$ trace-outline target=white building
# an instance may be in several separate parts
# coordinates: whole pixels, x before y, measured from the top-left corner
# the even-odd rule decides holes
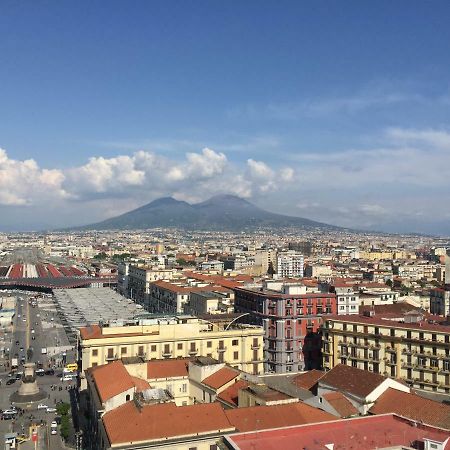
[[[303,273],[304,259],[303,255],[293,252],[287,252],[285,253],[279,253],[277,260],[277,276],[281,278],[296,278],[303,277]]]

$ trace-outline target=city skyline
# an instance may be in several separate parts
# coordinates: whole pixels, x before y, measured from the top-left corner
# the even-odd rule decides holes
[[[420,4],[379,2],[375,4],[276,3],[234,2],[213,5],[203,2],[173,4],[137,2],[130,7],[120,2],[91,3],[87,6],[49,3],[43,8],[30,3],[4,3],[0,8],[2,66],[0,81],[3,108],[0,114],[0,231],[44,229],[92,223],[128,211],[165,195],[192,202],[202,201],[215,194],[234,193],[267,210],[351,228],[393,232],[416,232],[449,235],[450,213],[444,206],[450,199],[450,88],[448,82],[449,3]]]

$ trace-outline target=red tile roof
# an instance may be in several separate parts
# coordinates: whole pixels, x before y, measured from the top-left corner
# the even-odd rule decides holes
[[[147,362],[147,379],[158,379],[165,378],[184,377],[188,377],[189,373],[188,370],[189,362],[189,358],[184,358],[180,359],[152,360]]]
[[[151,388],[150,384],[147,381],[137,377],[131,376],[133,383],[134,384],[136,388],[136,392],[141,392],[143,391]]]
[[[300,402],[281,405],[265,406],[260,406],[241,408],[226,410],[225,412],[230,422],[240,431],[249,431],[283,427],[312,423],[335,420],[335,416]]]
[[[121,361],[114,361],[112,363],[95,367],[88,369],[88,373],[92,375],[97,391],[102,402],[104,402],[113,397],[127,390],[135,387],[132,377],[129,374]]]
[[[196,436],[200,434],[229,431],[234,429],[228,420],[222,408],[219,403],[199,404],[178,407],[173,403],[169,403],[144,406],[138,409],[134,402],[128,402],[105,414],[102,419],[111,446],[131,442],[135,443],[150,441],[166,440],[172,438],[190,436]]]
[[[239,376],[240,372],[225,366],[213,374],[202,380],[202,383],[214,389],[218,389],[231,381]]]
[[[323,395],[323,398],[333,407],[340,417],[345,418],[353,416],[358,415],[358,411],[348,399],[344,395],[339,392],[332,392]]]
[[[417,421],[421,421],[426,424],[450,430],[450,406],[448,405],[424,398],[412,393],[406,393],[389,388],[378,399],[375,404],[369,411],[372,414],[379,414],[394,413]]]
[[[338,322],[353,323],[367,325],[376,325],[400,329],[428,330],[432,331],[433,330],[450,334],[450,326],[448,323],[443,325],[441,324],[431,324],[426,321],[422,321],[418,323],[400,323],[395,321],[384,319],[376,315],[372,317],[361,315],[330,315],[325,317],[324,316],[324,321],[332,320]],[[441,316],[439,319],[443,319]]]
[[[319,387],[323,384],[333,387],[342,392],[353,394],[361,398],[368,396],[372,391],[385,381],[386,377],[378,374],[342,364],[338,364],[324,375],[319,381]]]
[[[416,426],[409,421],[393,415],[382,415],[349,419],[345,419],[319,424],[310,424],[288,428],[230,435],[225,437],[225,441],[233,444],[233,449],[248,450],[256,449],[261,450],[271,450],[275,449],[292,450],[306,449],[311,450],[325,450],[329,444],[334,444],[334,450],[373,450],[377,448],[398,448],[403,447],[410,448],[412,443],[418,441],[423,442],[424,438],[432,439],[443,443],[449,436],[448,432],[431,427]],[[450,439],[443,448],[446,450],[450,450]]]
[[[239,380],[234,383],[224,390],[218,395],[218,398],[226,403],[235,407],[238,407],[238,400],[239,390],[247,388],[250,384],[244,380]]]
[[[298,387],[303,389],[310,390],[318,383],[319,379],[324,376],[325,372],[313,369],[313,370],[300,374],[299,374],[292,378],[291,382]]]

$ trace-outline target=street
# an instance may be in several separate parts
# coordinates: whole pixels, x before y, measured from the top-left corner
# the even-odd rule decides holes
[[[65,363],[75,362],[75,350],[68,339],[51,297],[41,297],[37,299],[37,305],[33,307],[29,298],[39,295],[31,293],[15,292],[9,294],[17,297],[13,326],[4,336],[5,346],[9,346],[9,356],[0,367],[0,409],[3,411],[11,408],[10,395],[19,389],[21,382],[18,378],[15,382],[11,380],[23,372],[23,362],[33,362],[45,371],[54,369],[54,375],[47,373],[36,377],[38,386],[47,394],[45,399],[38,403],[55,409],[57,402],[73,403],[75,408],[76,391],[71,389],[77,383],[73,381],[61,381],[60,377]],[[50,432],[50,423],[57,417],[55,412],[47,412],[45,408],[37,409],[38,404],[24,406],[24,411],[18,414],[14,420],[0,420],[0,433],[3,439],[4,433],[13,432],[30,436],[30,427],[34,424],[39,424],[37,448],[56,450],[66,448],[62,442],[59,432],[53,436]],[[31,441],[21,444],[20,448],[35,448]],[[11,370],[11,363],[17,357],[19,367],[15,370]],[[73,441],[73,430],[71,430],[72,439],[68,439]]]

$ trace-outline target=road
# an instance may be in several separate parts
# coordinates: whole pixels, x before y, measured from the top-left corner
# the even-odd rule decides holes
[[[18,299],[15,306],[16,312],[12,329],[6,336],[9,343],[9,363],[13,357],[18,357],[20,365],[16,372],[21,372],[23,369],[20,360],[27,360],[40,365],[45,369],[55,367],[55,375],[47,375],[35,377],[39,386],[49,395],[41,403],[53,408],[57,402],[75,403],[75,391],[67,390],[72,383],[66,381],[62,382],[57,375],[61,373],[64,363],[75,362],[75,352],[67,337],[56,310],[56,306],[52,298],[40,298],[36,307],[32,307],[29,300],[35,294],[21,294],[16,294]],[[51,435],[48,428],[50,423],[55,417],[55,413],[47,413],[45,409],[37,410],[35,404],[32,409],[20,415],[14,420],[0,420],[0,434],[3,438],[4,433],[12,431],[29,435],[30,425],[43,422],[39,430],[38,448],[44,450],[57,450],[65,448],[59,435]],[[6,385],[7,380],[11,378],[9,374],[10,366],[7,365],[0,374],[0,409],[4,410],[10,408],[10,395],[18,389],[21,383],[19,380],[10,385]],[[32,442],[28,442],[21,445],[25,450]],[[46,355],[42,353],[42,349],[47,349]]]

